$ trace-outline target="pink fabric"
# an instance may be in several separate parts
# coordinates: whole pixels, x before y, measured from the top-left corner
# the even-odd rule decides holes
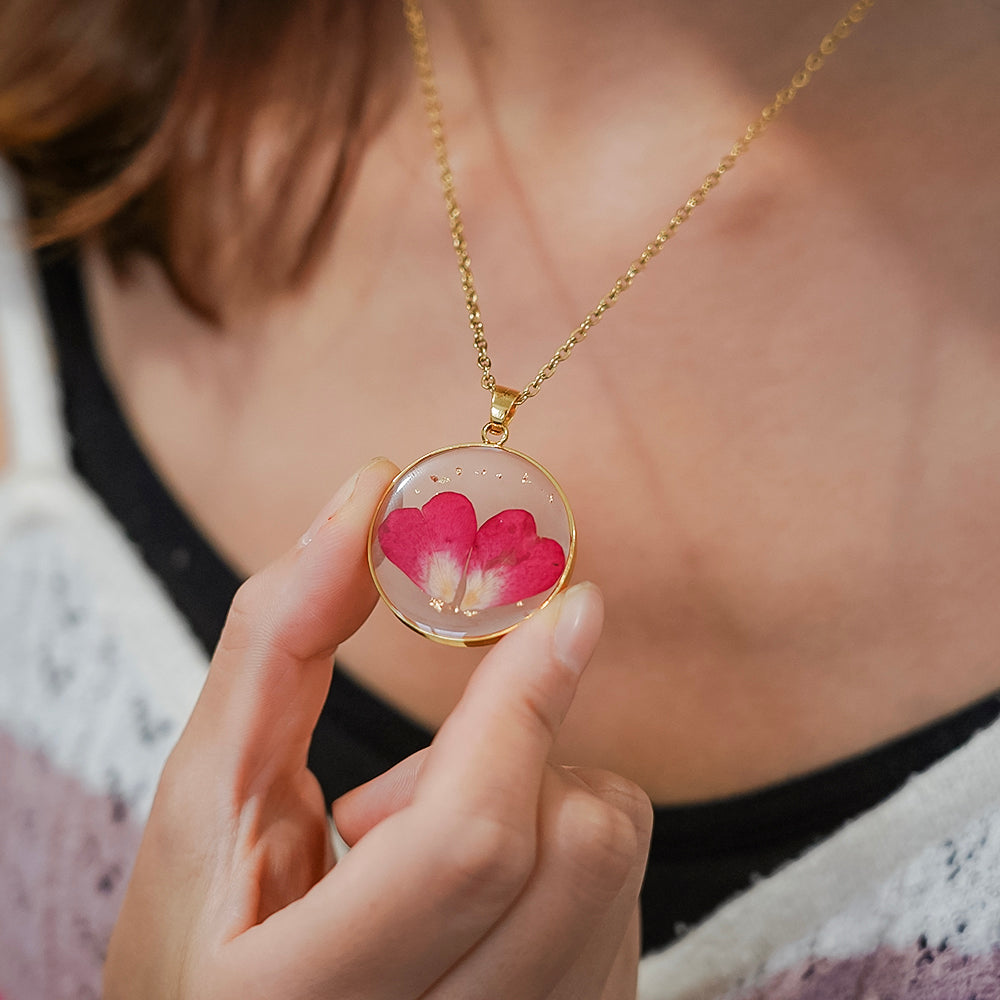
[[[109,775],[109,790],[103,794],[87,790],[55,768],[45,757],[16,743],[8,734],[0,730],[0,901],[0,996],[5,1000],[44,1000],[62,998],[99,1000],[106,948],[140,838],[140,828],[130,817],[128,804],[116,789],[115,775]]]
[[[737,994],[736,1000],[881,1000],[1000,1000],[1000,952],[981,954],[962,954],[960,934],[956,932],[953,938],[937,942],[915,941],[911,949],[903,952],[885,946],[867,955],[843,959],[820,958],[806,962],[771,978],[761,988]]]

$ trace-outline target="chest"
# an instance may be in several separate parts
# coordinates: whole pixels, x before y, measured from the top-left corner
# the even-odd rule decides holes
[[[821,150],[800,136],[772,142],[691,221],[511,425],[511,444],[550,468],[571,499],[580,534],[579,576],[600,583],[609,603],[607,635],[565,731],[566,757],[618,768],[664,799],[746,788],[875,743],[990,690],[1000,641],[990,621],[1000,589],[1000,304],[990,262],[999,224],[995,194],[974,157],[960,157],[928,139],[917,155],[871,123],[865,135]],[[230,562],[251,572],[294,541],[345,475],[377,453],[404,464],[438,447],[475,439],[488,416],[449,241],[431,179],[390,175],[379,187],[361,183],[316,282],[228,336],[209,336],[179,310],[155,275],[122,290],[95,263],[91,280],[108,366],[144,445],[171,488]],[[519,207],[509,184],[477,198],[475,170],[466,224],[475,238],[477,281],[496,378],[507,384],[525,384],[593,305],[630,257],[643,224],[633,211],[594,232],[582,215],[539,218]],[[378,613],[340,655],[361,680],[428,725],[438,724],[454,702],[479,654],[432,648]],[[946,196],[961,183],[978,194],[957,204]],[[940,691],[942,662],[957,681]]]

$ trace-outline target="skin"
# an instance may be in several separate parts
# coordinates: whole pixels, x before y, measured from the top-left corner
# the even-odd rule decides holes
[[[608,627],[555,748],[558,760],[612,769],[640,783],[658,803],[699,800],[762,786],[848,756],[960,708],[997,688],[1000,639],[994,616],[1000,589],[1000,361],[996,340],[1000,303],[993,271],[1000,216],[990,145],[996,143],[997,11],[975,0],[953,7],[885,0],[781,119],[758,143],[560,373],[514,419],[511,444],[548,465],[571,498],[581,534],[580,576],[598,580],[608,599]],[[475,438],[486,416],[418,96],[408,90],[371,146],[330,252],[307,287],[284,300],[233,318],[214,336],[176,304],[151,268],[120,286],[94,255],[87,268],[105,361],[138,434],[163,476],[226,558],[251,572],[289,544],[343,471],[385,451],[401,464],[442,445]],[[628,16],[604,17],[603,5],[511,3],[495,18],[489,6],[428,4],[452,156],[499,380],[523,384],[841,13],[841,5],[772,1],[719,16],[712,3],[638,3]],[[343,667],[419,721],[437,727],[457,701],[480,654],[437,649],[378,612],[340,651]]]
[[[111,945],[105,972],[104,999],[265,998],[468,998],[500,996],[619,1000],[634,995],[638,941],[636,904],[651,827],[649,802],[637,787],[610,773],[548,764],[550,749],[602,626],[602,602],[596,587],[577,586],[491,652],[429,750],[335,803],[334,814],[353,851],[334,868],[325,801],[305,762],[310,736],[330,681],[332,651],[363,622],[376,599],[364,561],[367,523],[395,468],[385,460],[369,465],[320,516],[307,546],[299,545],[244,585],[234,603],[200,699],[165,768]]]

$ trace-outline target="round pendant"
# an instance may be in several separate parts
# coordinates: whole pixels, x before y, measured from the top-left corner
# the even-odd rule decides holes
[[[456,646],[476,646],[494,642],[543,606],[568,583],[575,555],[575,524],[562,489],[545,469],[523,454],[492,444],[469,444],[445,448],[421,458],[397,475],[379,504],[370,528],[368,554],[372,575],[381,597],[403,623],[434,641]]]

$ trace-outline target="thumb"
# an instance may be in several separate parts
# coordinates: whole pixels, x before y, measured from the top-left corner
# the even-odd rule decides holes
[[[373,607],[377,596],[367,568],[367,533],[373,511],[397,469],[386,459],[376,459],[345,482],[298,545],[242,584],[232,604],[201,695],[177,748],[180,754],[190,744],[204,763],[208,757],[221,776],[238,772],[246,778],[266,770],[271,775],[304,767],[311,735],[328,691],[335,648],[361,625]]]

